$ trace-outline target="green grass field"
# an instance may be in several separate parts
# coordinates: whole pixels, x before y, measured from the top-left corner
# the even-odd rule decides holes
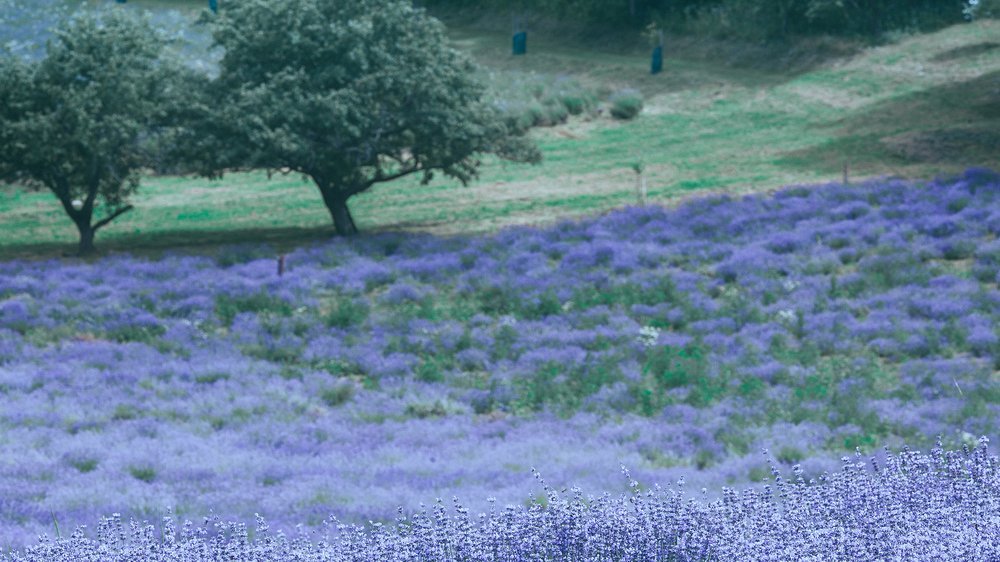
[[[456,44],[476,58],[498,84],[570,77],[603,96],[624,86],[639,89],[645,97],[645,111],[633,121],[618,122],[606,115],[577,117],[562,125],[533,131],[546,160],[536,167],[487,160],[480,179],[467,187],[443,177],[425,186],[412,179],[381,185],[350,201],[361,231],[408,229],[446,234],[491,231],[510,224],[545,224],[561,218],[597,213],[636,202],[633,162],[644,162],[652,202],[670,204],[693,194],[720,192],[740,193],[771,190],[788,184],[838,181],[846,162],[852,179],[885,175],[919,178],[952,173],[970,166],[1000,167],[1000,21],[983,21],[904,39],[795,73],[752,70],[716,64],[667,49],[664,74],[648,75],[648,53],[616,45],[584,45],[532,33],[527,57],[511,57],[508,34],[462,28],[451,30]],[[332,234],[328,215],[315,188],[297,176],[266,177],[263,173],[231,174],[218,182],[196,178],[148,177],[133,202],[137,208],[98,233],[97,245],[103,251],[157,252],[170,248],[206,252],[223,243],[265,241],[280,249]],[[0,188],[0,258],[54,256],[73,249],[77,232],[48,192],[30,193]]]

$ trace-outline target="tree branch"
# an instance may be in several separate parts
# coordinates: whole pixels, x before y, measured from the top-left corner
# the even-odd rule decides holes
[[[379,171],[374,178],[366,182],[362,183],[360,189],[352,190],[352,194],[356,194],[364,191],[376,183],[391,181],[422,170],[425,169],[418,165],[387,175],[385,175]]]
[[[106,225],[119,216],[133,209],[135,207],[132,205],[127,205],[124,207],[122,207],[116,210],[110,215],[101,220],[94,224],[93,229],[95,231],[102,227]]]

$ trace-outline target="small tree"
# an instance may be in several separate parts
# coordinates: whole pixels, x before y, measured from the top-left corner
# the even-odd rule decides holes
[[[134,207],[127,202],[139,185],[139,173],[150,161],[151,140],[164,125],[171,94],[171,73],[160,59],[163,45],[150,25],[118,11],[81,13],[62,23],[47,46],[45,59],[32,63],[10,55],[0,59],[0,180],[33,189],[50,189],[79,230],[79,254],[93,253],[95,232]]]
[[[225,5],[216,21],[214,40],[224,49],[219,78],[212,83],[215,102],[185,146],[191,151],[186,160],[200,163],[202,174],[215,177],[230,169],[256,169],[301,173],[315,182],[339,235],[356,233],[347,200],[377,184],[420,173],[426,183],[437,171],[466,183],[477,174],[480,154],[492,153],[511,160],[535,162],[541,158],[535,146],[509,130],[497,110],[483,101],[484,87],[473,77],[474,67],[468,59],[450,47],[442,24],[406,0],[246,0]]]

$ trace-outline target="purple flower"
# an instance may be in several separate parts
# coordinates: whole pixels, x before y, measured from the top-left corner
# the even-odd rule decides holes
[[[33,323],[33,316],[28,305],[20,299],[9,299],[4,301],[0,301],[0,328],[15,329],[15,330],[24,331]]]
[[[984,355],[998,352],[998,338],[995,327],[986,325],[977,325],[970,330],[966,337],[966,341],[972,351],[978,355]]]
[[[381,298],[382,302],[389,304],[399,304],[409,302],[417,302],[423,299],[425,295],[424,291],[405,282],[397,282],[390,286]]]

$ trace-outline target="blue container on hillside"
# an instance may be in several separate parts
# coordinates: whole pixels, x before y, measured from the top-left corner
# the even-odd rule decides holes
[[[654,48],[652,55],[651,68],[651,74],[655,75],[661,72],[663,65],[663,61],[662,46],[658,46]]]
[[[522,55],[526,54],[526,37],[527,35],[525,31],[524,31],[513,34],[513,47],[512,51],[513,55]]]
[[[218,0],[208,0],[208,4],[209,8],[212,12],[213,13],[217,13],[218,9]]]

